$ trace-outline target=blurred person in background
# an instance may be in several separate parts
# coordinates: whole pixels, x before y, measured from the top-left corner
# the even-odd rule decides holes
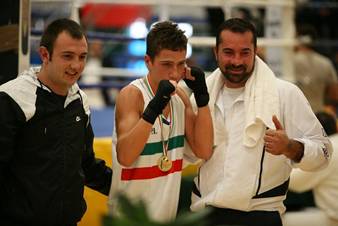
[[[88,43],[88,56],[86,66],[82,74],[80,82],[84,84],[95,85],[99,85],[102,80],[102,53],[103,45],[102,41],[98,40],[93,40]],[[110,104],[106,101],[106,97],[107,89],[105,88],[98,89],[88,89],[84,90],[88,97],[90,105],[94,107],[103,107]]]
[[[209,97],[206,85],[204,72],[195,67],[186,67],[187,38],[182,30],[178,28],[177,24],[170,21],[163,21],[155,24],[147,35],[146,42],[146,54],[144,58],[148,71],[147,75],[133,81],[121,90],[116,101],[115,127],[113,137],[113,169],[114,173],[109,201],[110,212],[115,216],[120,216],[118,197],[120,193],[125,194],[132,202],[143,201],[147,212],[152,220],[163,222],[173,220],[176,216],[178,204],[183,164],[183,157],[188,154],[187,143],[191,148],[194,154],[199,158],[206,160],[212,155],[213,130],[210,112],[208,105]],[[194,112],[188,97],[183,90],[176,85],[182,78],[194,94],[198,106],[196,112]]]
[[[327,168],[317,172],[306,172],[300,169],[293,169],[290,176],[290,182],[289,187],[292,192],[303,193],[309,191],[313,191],[315,204],[321,211],[309,211],[303,210],[295,212],[287,212],[285,216],[285,222],[286,226],[310,225],[333,226],[338,226],[338,148],[338,136],[335,118],[331,115],[325,112],[319,112],[315,114],[321,123],[333,146],[332,158]]]
[[[328,86],[326,90],[325,97],[325,112],[326,112],[332,115],[336,120],[337,127],[338,129],[338,84],[337,82],[329,85]]]
[[[310,26],[304,26],[298,29],[298,44],[295,49],[294,59],[295,75],[295,79],[296,83],[303,92],[310,104],[312,109],[314,112],[321,111],[325,110],[325,102],[328,98],[331,99],[330,104],[332,104],[332,99],[335,96],[328,94],[335,91],[333,90],[338,88],[332,84],[338,84],[338,79],[336,71],[334,66],[331,60],[327,57],[317,52],[313,48],[312,43],[315,39],[316,35],[314,28]],[[335,99],[338,99],[336,96]],[[327,96],[330,95],[331,97]]]
[[[93,149],[93,142],[94,136],[90,120],[90,111],[87,97],[77,84],[86,63],[88,51],[87,40],[83,31],[79,24],[72,20],[66,19],[58,19],[49,24],[42,35],[40,43],[39,52],[42,62],[41,67],[33,67],[19,75],[16,79],[10,81],[0,86],[0,213],[1,225],[12,226],[75,226],[81,219],[86,210],[86,203],[83,196],[84,185],[107,195],[111,184],[112,170],[106,166],[104,160],[96,159]]]

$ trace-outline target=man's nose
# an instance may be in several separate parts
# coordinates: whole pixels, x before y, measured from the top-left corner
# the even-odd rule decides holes
[[[76,59],[77,60],[73,60],[71,64],[71,68],[74,70],[78,70],[81,69],[82,65],[83,67],[84,62],[80,60]]]
[[[180,71],[179,67],[175,66],[173,66],[173,68],[170,73],[169,75],[169,79],[171,80],[175,80],[176,81],[180,80],[182,76],[182,72]]]
[[[241,55],[240,57],[240,54],[234,54],[233,58],[232,59],[232,63],[231,61],[232,65],[239,66],[237,65],[242,65],[242,61],[243,62]]]

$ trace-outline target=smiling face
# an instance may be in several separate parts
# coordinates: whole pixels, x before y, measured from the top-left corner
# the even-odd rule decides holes
[[[152,60],[147,54],[145,57],[145,62],[149,71],[149,79],[153,87],[156,91],[158,85],[161,80],[173,80],[177,82],[181,80],[185,72],[186,60],[186,50],[181,50],[175,51],[166,49],[162,49]]]
[[[248,79],[251,75],[253,71],[254,67],[255,59],[255,53],[256,55],[253,39],[253,34],[249,31],[242,33],[237,32],[233,32],[229,30],[223,30],[220,34],[220,42],[218,46],[214,49],[214,52],[218,65],[226,80],[225,85],[230,88],[236,88],[243,87]]]
[[[38,76],[39,79],[55,93],[63,96],[67,95],[69,89],[80,77],[85,65],[88,51],[88,47],[87,42],[84,36],[80,39],[76,39],[71,36],[68,32],[62,31],[57,37],[55,41],[53,51],[51,56],[46,47],[41,46],[39,50],[40,55],[43,62],[42,68]]]

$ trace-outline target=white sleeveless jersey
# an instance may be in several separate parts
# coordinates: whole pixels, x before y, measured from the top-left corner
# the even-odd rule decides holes
[[[110,213],[114,215],[118,214],[118,203],[116,199],[117,193],[121,192],[127,195],[131,201],[136,201],[143,200],[147,208],[147,211],[152,219],[163,222],[174,219],[176,215],[179,197],[183,158],[185,117],[184,112],[184,103],[176,93],[171,98],[170,102],[171,106],[171,125],[170,134],[162,131],[163,135],[161,135],[161,127],[158,117],[154,124],[150,135],[144,149],[139,157],[131,167],[124,167],[118,163],[116,149],[116,130],[114,127],[113,144],[113,176],[110,194],[108,203]],[[158,159],[163,155],[162,136],[167,140],[169,134],[168,157],[172,162],[172,168],[166,172],[162,172],[158,167]],[[144,101],[144,110],[153,96],[147,85],[146,78],[141,78],[133,81],[131,84],[137,87],[142,93]]]

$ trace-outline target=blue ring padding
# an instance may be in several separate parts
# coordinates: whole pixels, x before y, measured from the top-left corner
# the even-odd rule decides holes
[[[78,82],[79,87],[83,89],[92,89],[99,88],[103,89],[110,88],[122,89],[122,88],[130,83],[130,81],[119,82],[109,81],[109,82],[91,83],[88,84],[84,83]]]
[[[98,39],[106,41],[113,41],[124,42],[128,42],[138,40],[146,40],[143,38],[132,38],[128,36],[124,35],[107,33],[108,32],[98,32],[88,31],[87,30],[86,35],[89,40]],[[32,29],[31,30],[31,35],[34,36],[41,36],[42,34],[42,30]]]
[[[111,137],[113,129],[115,117],[114,106],[109,106],[111,107],[98,108],[100,109],[91,108],[91,123],[93,128],[94,136],[97,137]]]

